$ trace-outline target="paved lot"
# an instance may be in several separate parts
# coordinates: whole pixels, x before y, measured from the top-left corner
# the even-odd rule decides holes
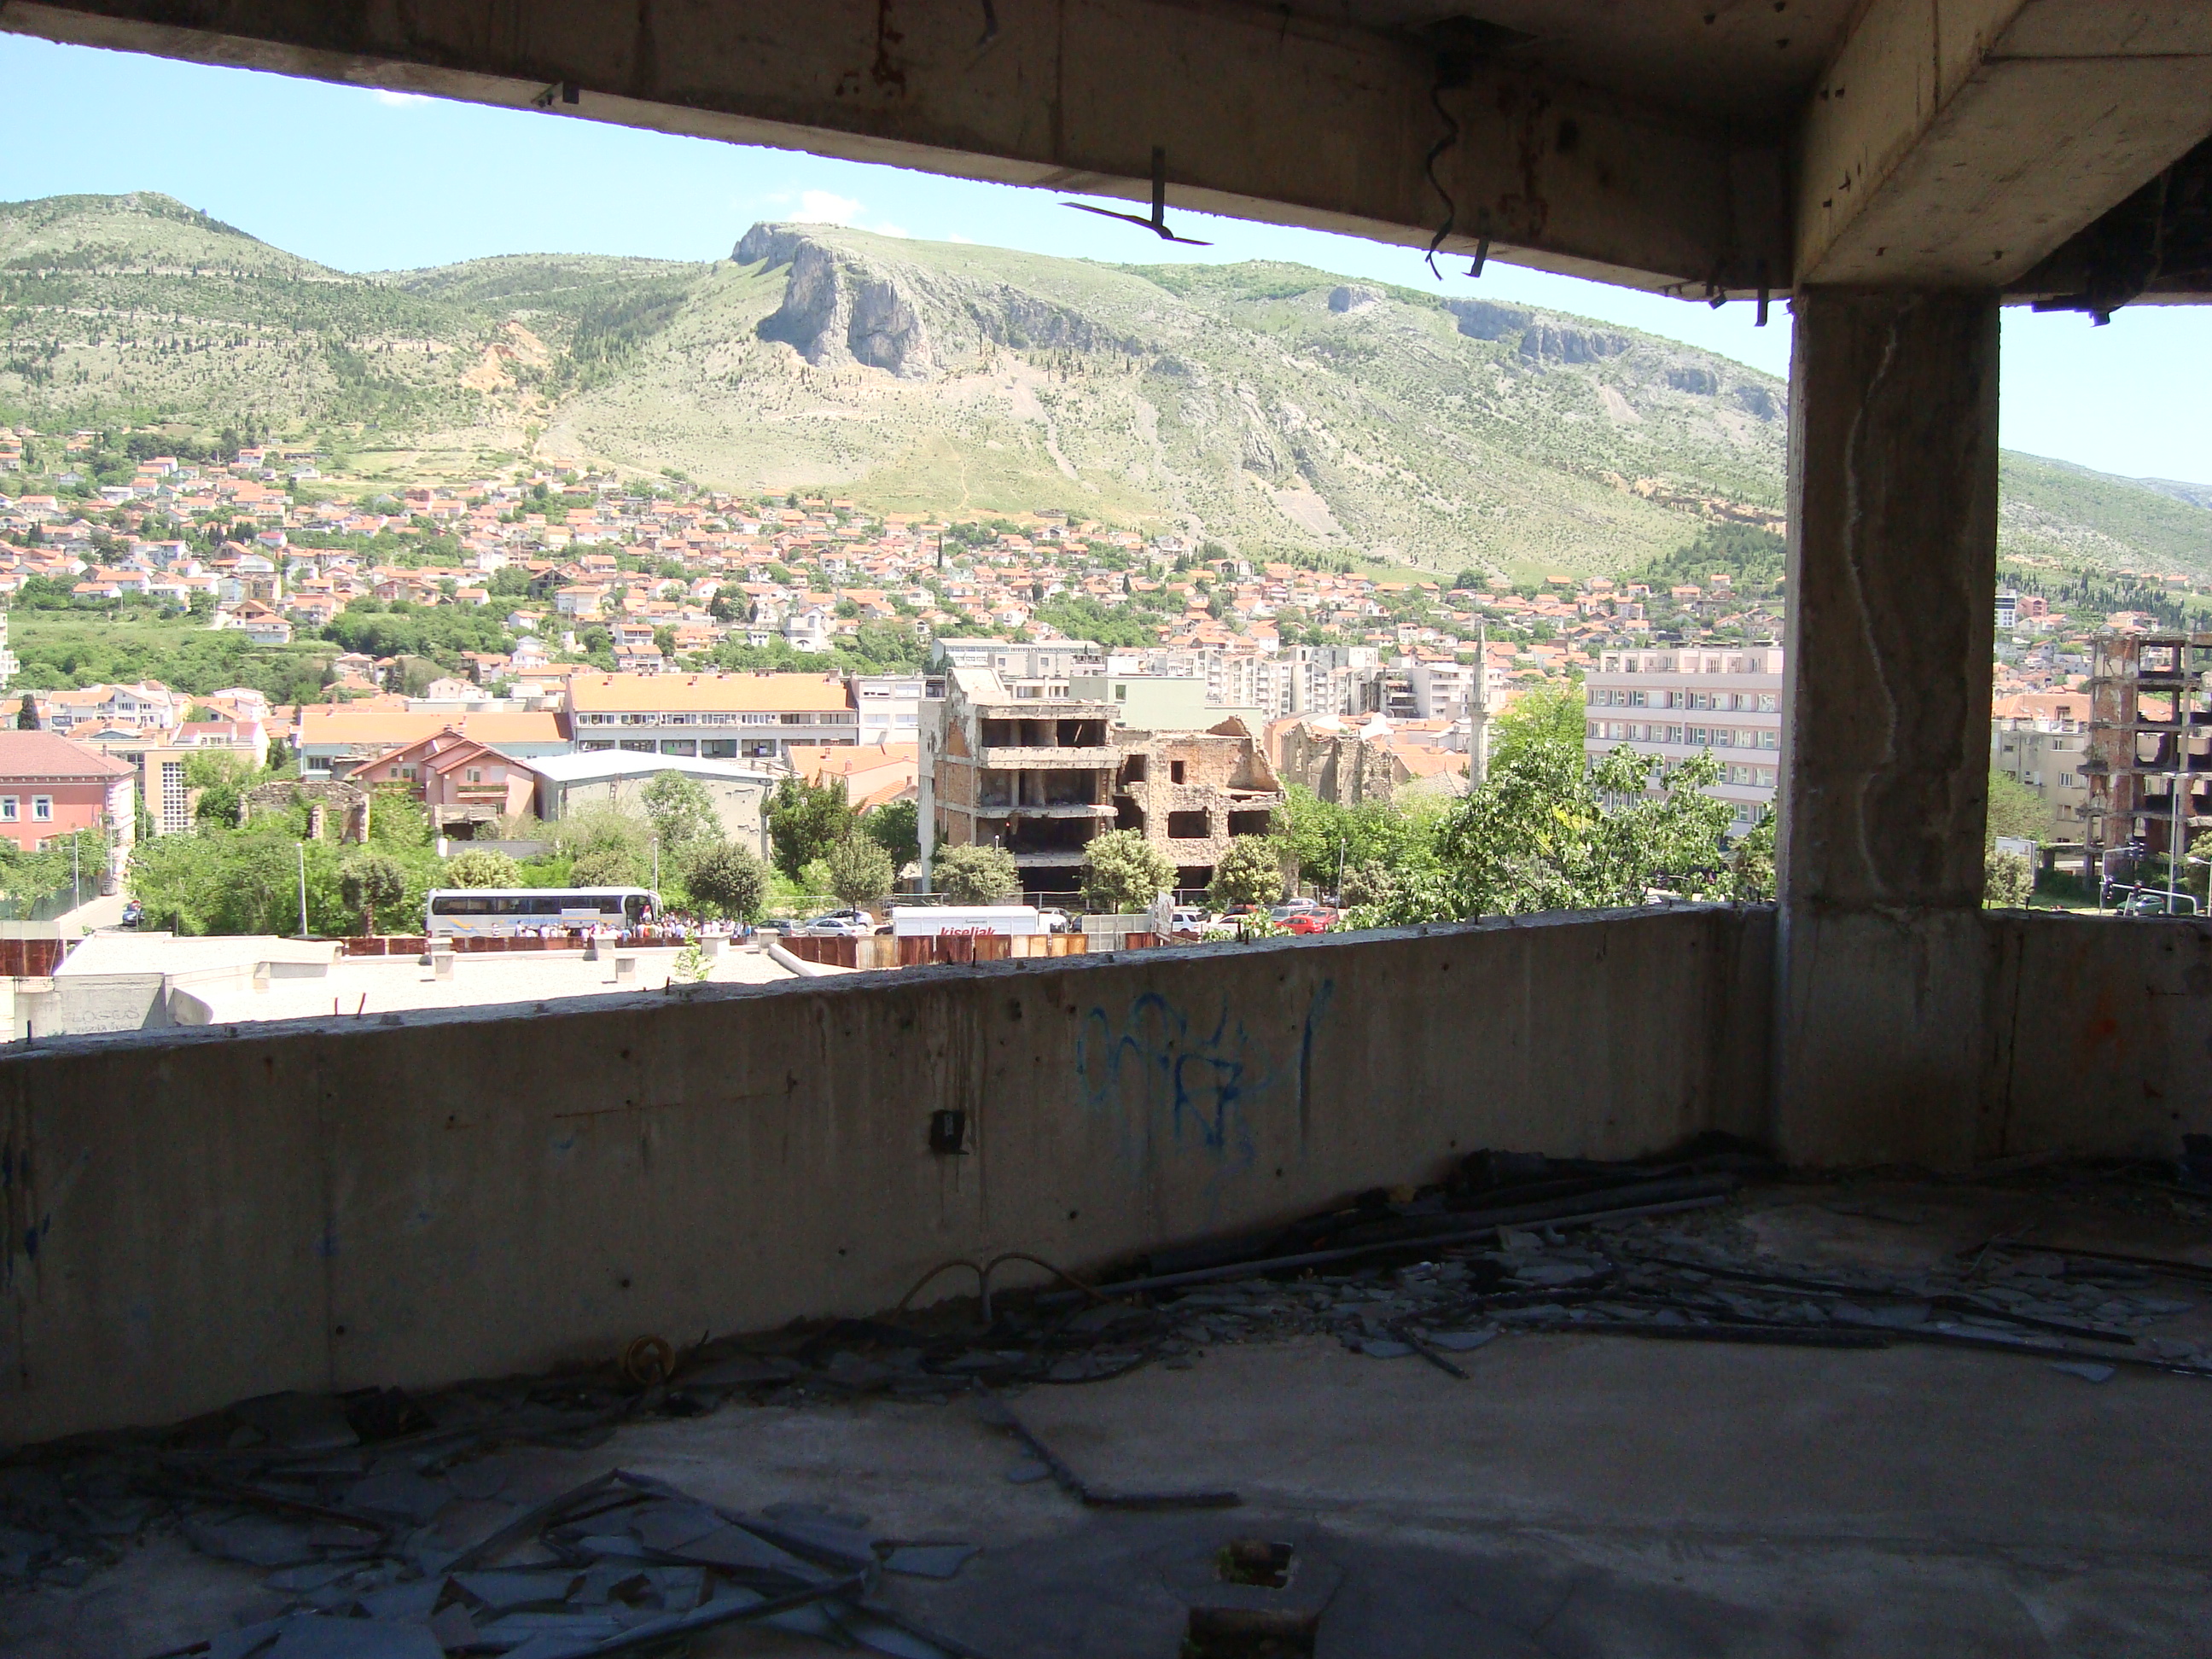
[[[634,978],[617,979],[617,952],[610,946],[596,962],[586,962],[580,951],[458,954],[449,979],[439,979],[415,957],[343,957],[325,977],[274,980],[267,991],[225,990],[207,995],[216,1023],[320,1017],[524,1003],[589,995],[661,989],[676,972],[679,950],[664,947],[623,950],[618,955],[636,959]],[[726,949],[712,964],[707,979],[713,983],[755,984],[789,979],[793,975],[749,945]]]

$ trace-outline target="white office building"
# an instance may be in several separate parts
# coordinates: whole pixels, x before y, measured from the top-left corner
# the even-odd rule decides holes
[[[1592,761],[1623,745],[1676,763],[1710,750],[1722,764],[1721,778],[1706,792],[1733,805],[1737,830],[1749,828],[1776,799],[1780,769],[1784,653],[1778,646],[1749,646],[1607,650],[1597,670],[1587,677],[1586,752]]]

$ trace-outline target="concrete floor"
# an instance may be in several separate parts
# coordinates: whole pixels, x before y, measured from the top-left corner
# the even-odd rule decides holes
[[[1029,1425],[1090,1480],[1118,1487],[1233,1486],[1241,1510],[1144,1515],[1085,1510],[1051,1483],[1009,1483],[1019,1450],[969,1405],[730,1406],[707,1418],[634,1425],[592,1453],[514,1450],[507,1501],[530,1500],[617,1465],[735,1507],[802,1498],[869,1514],[879,1534],[976,1542],[984,1551],[951,1583],[885,1579],[885,1600],[992,1657],[1176,1655],[1187,1605],[1170,1583],[1238,1535],[1293,1542],[1313,1568],[1342,1572],[1317,1648],[1322,1656],[1674,1656],[2203,1655],[2212,1599],[2212,1506],[2204,1502],[2212,1382],[2130,1370],[2094,1385],[2030,1358],[1912,1346],[1842,1352],[1518,1334],[1461,1357],[1465,1382],[1413,1359],[1372,1360],[1319,1337],[1218,1347],[1187,1370],[1152,1367],[1105,1384],[1032,1389],[1015,1402]],[[152,1655],[270,1606],[253,1572],[202,1559],[172,1539],[155,1541],[80,1589],[0,1599],[0,1654],[33,1659]],[[1746,1220],[1793,1259],[1923,1260],[2023,1209],[2013,1195],[1936,1187],[1886,1189],[1838,1205],[1832,1189],[1769,1193]],[[2202,1228],[2124,1212],[2053,1217],[2047,1206],[2030,1217],[2054,1243],[2205,1255]],[[804,1638],[728,1629],[694,1646],[703,1656],[822,1650]],[[456,1540],[481,1534],[508,1510],[460,1504],[438,1523]]]

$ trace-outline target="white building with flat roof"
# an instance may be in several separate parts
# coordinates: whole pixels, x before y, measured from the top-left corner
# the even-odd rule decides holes
[[[1722,764],[1721,778],[1705,792],[1734,805],[1736,830],[1748,829],[1776,799],[1781,761],[1784,652],[1778,646],[1758,645],[1608,649],[1586,679],[1586,753],[1592,761],[1623,745],[1674,763],[1710,750]]]

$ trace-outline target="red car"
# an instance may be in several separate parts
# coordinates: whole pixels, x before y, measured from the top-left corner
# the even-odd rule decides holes
[[[1302,912],[1288,919],[1284,924],[1285,930],[1292,934],[1314,934],[1329,931],[1339,919],[1339,912],[1323,908]]]

